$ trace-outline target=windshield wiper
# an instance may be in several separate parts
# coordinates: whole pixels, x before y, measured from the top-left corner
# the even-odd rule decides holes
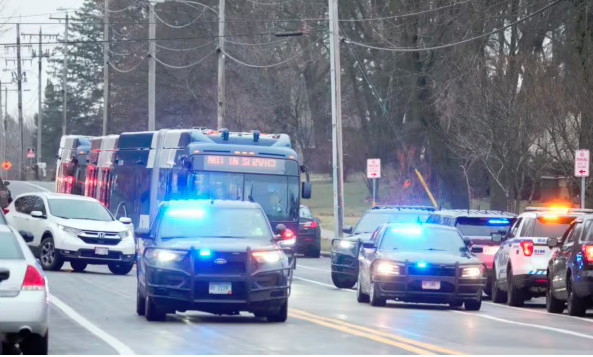
[[[57,216],[56,217],[64,219],[71,219],[69,217]]]

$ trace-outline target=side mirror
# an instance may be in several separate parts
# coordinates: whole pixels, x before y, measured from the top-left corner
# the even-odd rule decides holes
[[[124,224],[128,225],[132,223],[132,220],[130,218],[126,217],[122,217],[119,219],[119,223],[120,222]]]
[[[284,224],[278,224],[275,228],[275,233],[281,237],[283,236],[287,228],[286,227]]]
[[[8,280],[10,276],[10,272],[9,270],[4,268],[0,268],[0,282],[6,280]]]
[[[557,238],[550,238],[547,240],[547,244],[549,248],[554,248],[558,246],[559,242]]]
[[[148,240],[152,240],[153,238],[151,235],[150,229],[146,228],[138,228],[135,232],[135,237],[141,239]]]
[[[4,181],[4,185],[7,186],[11,185],[10,184],[10,182],[8,181]]]
[[[302,187],[301,192],[303,200],[304,199],[310,199],[312,195],[312,185],[311,183],[307,181],[302,183]]]
[[[344,226],[342,229],[343,233],[350,234],[354,233],[353,232],[353,227],[351,226]]]
[[[376,246],[374,242],[372,241],[363,241],[362,243],[362,247],[366,249],[372,249],[376,248]]]
[[[463,238],[463,239],[465,243],[467,246],[471,246],[471,244],[472,244],[470,239],[466,237]]]
[[[475,245],[473,246],[472,246],[470,250],[472,254],[473,253],[483,253],[483,248],[484,247]]]
[[[503,235],[500,233],[491,233],[491,240],[494,242],[498,242],[502,241]]]
[[[40,211],[32,211],[31,214],[32,217],[37,218],[43,219],[47,218],[46,215],[45,215]]]
[[[33,242],[34,238],[34,236],[31,232],[27,231],[19,231],[19,233],[22,237],[23,239],[26,243],[30,243]]]

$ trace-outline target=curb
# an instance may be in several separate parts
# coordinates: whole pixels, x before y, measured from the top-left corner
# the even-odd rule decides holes
[[[321,256],[323,257],[330,258],[331,256],[331,252],[325,251],[321,251]]]

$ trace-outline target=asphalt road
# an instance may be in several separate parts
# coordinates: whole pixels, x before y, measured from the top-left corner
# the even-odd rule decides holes
[[[52,304],[50,335],[50,353],[56,354],[324,354],[590,354],[593,341],[593,313],[584,318],[547,314],[543,298],[529,301],[524,308],[516,308],[485,302],[478,313],[436,305],[390,303],[382,308],[357,303],[354,290],[340,290],[331,285],[329,258],[309,259],[299,257],[292,294],[289,301],[289,320],[285,323],[275,324],[258,320],[247,314],[234,317],[223,317],[200,313],[170,314],[166,322],[150,323],[135,313],[136,283],[135,271],[126,276],[114,276],[103,266],[90,266],[85,273],[73,273],[67,263],[60,272],[48,272]],[[14,196],[31,191],[53,190],[53,185],[48,183],[26,183],[13,181],[10,187]]]

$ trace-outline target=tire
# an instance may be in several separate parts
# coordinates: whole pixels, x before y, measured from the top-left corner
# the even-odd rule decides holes
[[[30,336],[22,343],[20,345],[21,352],[25,355],[48,355],[48,332],[43,336],[36,334]]]
[[[288,301],[286,298],[285,300],[278,310],[274,312],[267,315],[267,318],[268,322],[285,322],[287,319],[287,313]]]
[[[321,247],[316,244],[316,245],[308,249],[307,254],[306,252],[306,257],[313,258],[320,258],[321,254]]]
[[[460,308],[463,304],[463,302],[461,301],[452,301],[454,302],[450,302],[449,305],[452,308]]]
[[[371,306],[380,307],[386,306],[386,299],[383,299],[376,296],[375,287],[375,283],[371,282],[370,285],[370,302]]]
[[[362,292],[362,286],[360,275],[360,273],[359,273],[357,289],[357,301],[360,303],[369,303],[370,299],[369,295]]]
[[[337,288],[344,289],[349,289],[353,287],[356,283],[356,279],[351,278],[347,277],[344,277],[332,272],[331,277],[332,277],[332,281]]]
[[[512,276],[513,278],[512,272],[512,268],[510,265],[507,271],[507,273],[508,296],[507,301],[507,305],[515,307],[519,307],[523,306],[525,300],[523,292],[519,289],[514,286]]]
[[[587,307],[585,299],[578,297],[574,292],[572,288],[572,279],[569,274],[566,279],[567,305],[567,311],[570,316],[585,316]]]
[[[465,310],[470,311],[479,311],[481,308],[482,301],[481,300],[481,296],[479,300],[474,300],[466,301],[464,302]]]
[[[164,321],[166,318],[166,313],[155,305],[152,299],[151,300],[148,296],[146,297],[145,298],[145,316],[148,321]]]
[[[494,271],[494,275],[491,281],[491,287],[490,289],[492,293],[492,302],[497,303],[505,303],[507,300],[507,292],[502,290],[498,287],[498,282],[497,282],[495,270]]]
[[[140,287],[138,285],[137,290],[137,299],[136,304],[137,314],[140,316],[144,316],[146,312],[146,298],[144,297],[140,291]]]
[[[126,275],[133,269],[134,263],[132,262],[130,263],[110,263],[109,262],[108,267],[111,272],[116,275]]]
[[[565,302],[556,298],[553,293],[552,290],[551,285],[550,278],[548,275],[548,287],[546,293],[546,309],[549,313],[553,313],[558,314],[563,312],[565,308]]]
[[[74,260],[69,262],[73,270],[77,272],[82,272],[86,269],[87,265],[87,263],[83,261],[78,260]]]
[[[53,237],[47,235],[42,241],[39,250],[39,260],[44,270],[59,271],[64,263],[63,257],[57,251],[56,253]]]

